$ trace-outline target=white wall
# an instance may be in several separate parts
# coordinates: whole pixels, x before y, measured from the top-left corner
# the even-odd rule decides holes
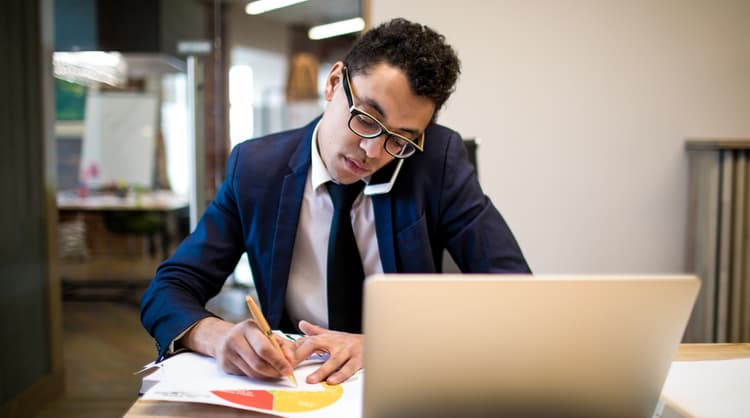
[[[228,5],[226,30],[228,39],[231,47],[238,46],[250,47],[276,53],[282,55],[288,55],[290,43],[290,34],[286,25],[268,19],[263,15],[247,15],[244,11],[247,2],[233,2]]]
[[[249,66],[252,71],[252,82],[243,84],[247,87],[253,87],[247,91],[237,91],[237,87],[230,86],[230,133],[232,145],[246,139],[257,137],[273,132],[283,130],[281,118],[291,41],[288,27],[284,24],[269,20],[262,15],[247,15],[244,10],[246,3],[238,2],[230,6],[227,16],[227,31],[230,47],[230,66]],[[243,94],[249,96],[246,101],[238,106],[237,100]]]
[[[645,0],[515,1],[495,0],[436,3],[432,0],[370,0],[373,24],[399,16],[422,22],[443,33],[458,52],[463,64],[458,89],[438,120],[465,135],[482,137],[479,158],[479,175],[484,188],[511,225],[533,269],[538,273],[639,273],[684,271],[687,187],[687,160],[684,148],[685,137],[750,137],[750,1],[661,1]]]
[[[289,29],[286,25],[266,19],[262,15],[258,16],[248,15],[243,11],[247,2],[239,2],[230,6],[227,16],[228,36],[231,50],[230,55],[230,65],[246,65],[252,67],[253,79],[253,91],[245,94],[253,94],[252,101],[255,106],[267,105],[269,100],[274,100],[277,105],[283,100],[284,87],[286,83],[288,62],[291,42]]]

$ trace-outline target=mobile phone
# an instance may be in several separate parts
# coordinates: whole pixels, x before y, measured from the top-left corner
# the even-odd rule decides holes
[[[384,194],[390,192],[405,160],[404,159],[400,159],[385,166],[372,175],[369,183],[364,187],[364,195],[371,195]]]

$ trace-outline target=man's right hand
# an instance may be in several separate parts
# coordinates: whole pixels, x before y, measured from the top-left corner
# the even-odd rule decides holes
[[[225,372],[232,374],[243,375],[259,378],[281,378],[292,373],[294,365],[294,354],[295,346],[293,342],[274,335],[284,354],[279,353],[253,320],[249,319],[235,324],[213,317],[207,317],[198,322],[181,340],[183,346],[197,352],[214,357]]]

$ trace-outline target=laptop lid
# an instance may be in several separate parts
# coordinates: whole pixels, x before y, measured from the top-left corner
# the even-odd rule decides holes
[[[693,276],[623,276],[613,277],[474,275],[380,275],[369,278],[365,284],[364,325],[364,418],[402,417],[651,417],[672,360],[685,328],[699,288],[699,280]]]

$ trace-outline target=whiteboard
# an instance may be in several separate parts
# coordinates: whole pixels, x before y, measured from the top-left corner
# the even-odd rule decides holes
[[[94,186],[120,181],[148,188],[152,188],[156,149],[155,151],[158,117],[158,99],[155,94],[128,92],[95,92],[87,94],[79,178],[82,182]]]

